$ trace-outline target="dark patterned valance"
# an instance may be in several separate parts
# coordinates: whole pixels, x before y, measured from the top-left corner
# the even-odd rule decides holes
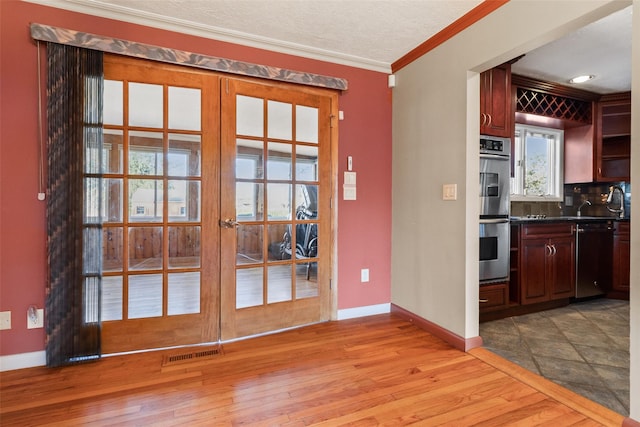
[[[312,86],[332,89],[347,90],[347,81],[344,79],[296,71],[215,57],[184,51],[145,44],[107,37],[39,24],[33,22],[30,27],[33,39],[118,54],[168,63],[188,66],[221,72],[254,77]]]

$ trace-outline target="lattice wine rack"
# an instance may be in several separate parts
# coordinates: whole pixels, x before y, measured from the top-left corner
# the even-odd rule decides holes
[[[536,91],[523,88],[517,88],[517,98],[516,111],[560,119],[569,120],[580,123],[589,124],[592,122],[592,106],[591,102],[584,101]]]

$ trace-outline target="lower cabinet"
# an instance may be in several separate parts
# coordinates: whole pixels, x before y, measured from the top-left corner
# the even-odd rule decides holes
[[[503,309],[507,307],[509,299],[508,294],[508,282],[502,282],[500,283],[494,283],[480,286],[479,293],[479,308],[481,313]]]
[[[575,295],[575,247],[574,228],[573,224],[530,224],[522,225],[522,229],[519,256],[521,257],[520,261],[519,278],[521,305],[530,304],[571,297]]]
[[[528,223],[511,223],[511,268],[509,281],[486,284],[481,284],[479,291],[480,321],[493,320],[509,316],[533,312],[552,307],[566,305],[576,292],[576,224],[572,222],[544,222]],[[628,299],[630,288],[630,223],[625,221],[620,221],[616,223],[613,239],[613,265],[611,290],[607,294],[608,298]]]
[[[613,242],[614,251],[613,258],[613,268],[612,291],[623,294],[617,296],[628,296],[630,289],[630,224],[626,222],[618,222],[614,233]]]

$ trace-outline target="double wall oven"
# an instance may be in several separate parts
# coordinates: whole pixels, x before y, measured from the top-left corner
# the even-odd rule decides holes
[[[481,282],[491,282],[505,280],[509,277],[510,245],[510,229],[509,225],[510,203],[510,152],[511,148],[510,139],[490,136],[480,136],[480,205],[479,230],[480,234],[479,245],[479,253],[480,263],[479,276]]]

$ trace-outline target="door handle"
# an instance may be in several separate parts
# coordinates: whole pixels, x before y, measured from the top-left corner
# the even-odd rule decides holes
[[[220,227],[225,228],[234,228],[240,224],[234,219],[227,219],[225,220],[220,220],[219,223]]]
[[[503,218],[495,218],[483,219],[482,218],[479,220],[479,224],[498,224],[509,223],[509,219]]]

